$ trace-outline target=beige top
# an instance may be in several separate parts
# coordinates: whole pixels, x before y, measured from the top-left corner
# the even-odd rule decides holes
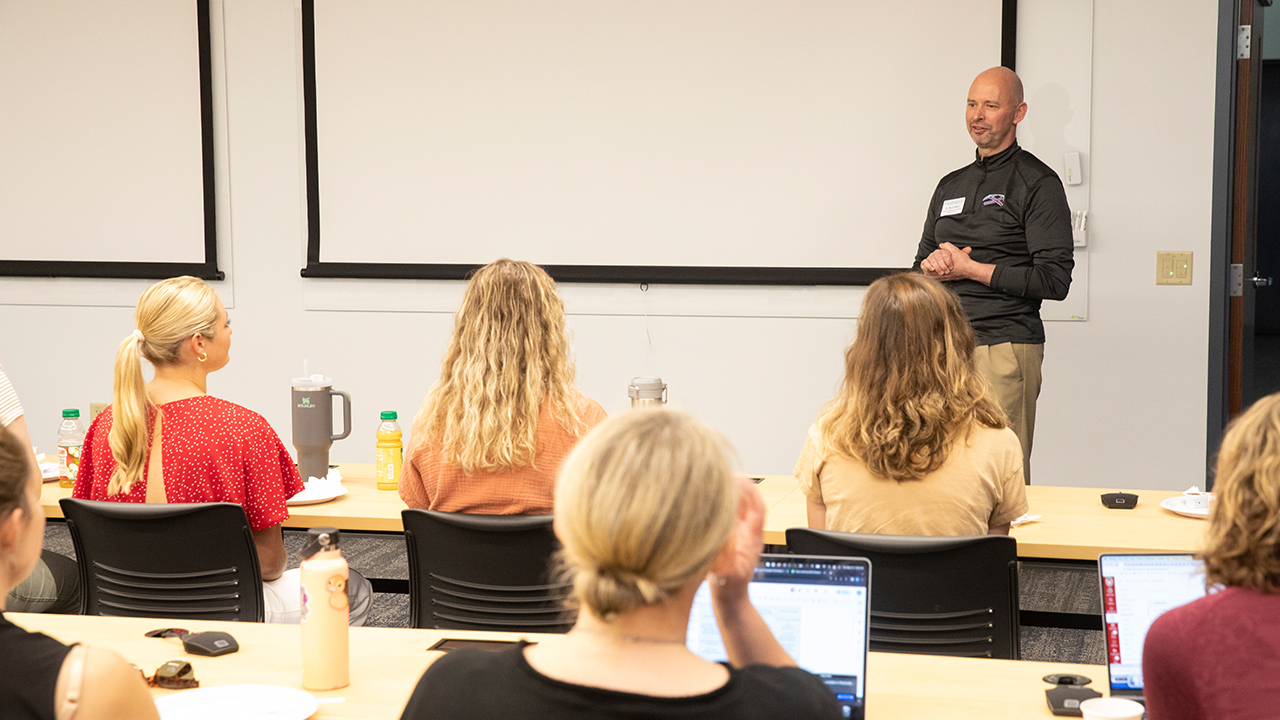
[[[899,482],[872,475],[861,461],[826,453],[816,423],[810,430],[794,472],[804,496],[826,505],[826,529],[851,532],[906,535],[981,535],[991,527],[1004,525],[1027,511],[1020,444],[1016,435],[1008,428],[998,430],[979,425],[954,443],[949,456],[941,467],[920,480]]]

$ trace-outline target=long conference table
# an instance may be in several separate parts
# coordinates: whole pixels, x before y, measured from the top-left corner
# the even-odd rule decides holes
[[[43,632],[64,642],[81,642],[109,648],[149,673],[170,659],[189,660],[202,687],[248,684],[265,684],[301,688],[301,652],[298,626],[245,623],[9,613],[5,617],[28,630]],[[873,720],[908,720],[945,717],[954,720],[1018,720],[1053,717],[1045,701],[1043,676],[1054,673],[1080,674],[1094,679],[1093,688],[1106,694],[1106,667],[1055,663],[873,653],[869,656],[867,674],[867,717]],[[398,718],[421,673],[441,652],[426,649],[441,638],[526,639],[550,643],[560,641],[562,636],[384,628],[352,628],[350,638],[351,685],[339,690],[312,693],[322,702],[313,717],[317,720]],[[232,634],[241,646],[238,652],[218,657],[188,656],[177,639],[144,638],[144,632],[178,625],[194,632],[220,630]],[[181,691],[154,689],[157,698]]]
[[[1081,488],[1029,485],[1026,489],[1031,514],[1041,515],[1040,519],[1014,529],[1011,534],[1017,540],[1020,558],[1094,562],[1103,552],[1194,552],[1200,548],[1206,521],[1182,517],[1160,507],[1161,500],[1181,494],[1173,491],[1127,490],[1140,496],[1136,507],[1127,511],[1103,508],[1099,494],[1120,488]],[[402,532],[401,511],[407,508],[396,492],[377,490],[373,464],[342,464],[343,485],[349,491],[339,498],[321,504],[292,506],[285,528],[332,526],[347,531]],[[757,484],[766,505],[765,543],[784,546],[786,529],[807,526],[805,498],[793,476],[766,476]],[[46,482],[42,492],[42,505],[47,518],[62,518],[59,499],[70,496],[70,490],[60,488],[57,482]]]

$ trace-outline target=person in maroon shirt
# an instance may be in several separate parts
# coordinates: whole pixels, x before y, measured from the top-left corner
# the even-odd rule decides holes
[[[186,276],[161,281],[144,292],[135,311],[135,330],[120,345],[116,359],[112,405],[97,416],[87,432],[73,497],[122,502],[235,502],[244,508],[255,542],[265,587],[268,622],[297,622],[300,601],[296,571],[287,571],[281,523],[289,517],[286,500],[305,488],[290,455],[265,419],[253,411],[207,394],[206,376],[228,364],[232,331],[227,313],[213,289],[200,279]],[[352,620],[361,625],[373,598],[368,581],[352,572]],[[144,383],[141,364],[143,357],[154,366],[154,379]]]
[[[1223,589],[1160,615],[1148,630],[1143,652],[1144,692],[1149,720],[1216,719],[1246,720],[1276,717],[1280,710],[1280,546],[1280,392],[1261,399],[1229,426],[1222,443],[1216,470],[1215,499],[1205,539],[1204,561],[1207,587]]]

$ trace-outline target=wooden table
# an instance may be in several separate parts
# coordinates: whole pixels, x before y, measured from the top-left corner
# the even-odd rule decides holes
[[[1020,557],[1095,561],[1101,552],[1191,552],[1199,549],[1206,521],[1181,517],[1159,507],[1160,500],[1180,494],[1169,491],[1134,490],[1141,498],[1134,510],[1110,510],[1103,507],[1098,496],[1113,489],[1032,486],[1026,488],[1031,513],[1042,515],[1041,519],[1016,529],[1011,533],[1018,541]],[[335,500],[317,505],[291,506],[286,528],[306,528],[329,525],[348,531],[402,532],[401,511],[407,507],[396,492],[377,490],[373,464],[344,464],[340,465],[347,494]],[[757,485],[767,506],[765,543],[784,545],[786,528],[807,526],[805,499],[793,476],[770,475]],[[58,499],[70,496],[70,489],[61,489],[56,481],[43,484],[42,503],[46,518],[62,518]]]
[[[6,617],[26,629],[44,632],[64,642],[80,641],[111,648],[149,673],[167,660],[179,658],[190,660],[202,687],[246,683],[273,684],[300,688],[299,628],[295,626],[201,621],[184,621],[9,613]],[[1106,692],[1106,668],[1101,666],[872,653],[868,661],[868,719],[903,720],[945,717],[953,720],[1053,718],[1044,700],[1042,676],[1052,673],[1076,673],[1091,677],[1098,692]],[[344,698],[343,702],[320,704],[316,720],[398,718],[422,671],[441,654],[425,649],[442,637],[510,639],[525,637],[542,642],[558,642],[559,636],[379,628],[351,628],[351,685],[345,689],[313,693],[320,699]],[[176,625],[193,631],[222,630],[234,635],[242,648],[239,652],[217,658],[185,656],[179,640],[143,638],[144,631]],[[157,697],[179,691],[156,690],[152,693]]]
[[[289,506],[290,517],[282,525],[288,528],[308,528],[322,526],[332,526],[349,531],[378,531],[403,532],[403,527],[400,512],[408,507],[395,491],[377,490],[373,464],[346,464],[339,465],[343,478],[342,483],[348,490],[347,494],[334,500],[314,505]],[[42,506],[47,518],[63,518],[58,502],[62,497],[71,497],[71,490],[60,488],[57,481],[44,483],[42,494]]]
[[[1101,505],[1100,495],[1116,488],[1081,488],[1031,485],[1026,488],[1030,514],[1042,515],[1040,519],[1015,529],[1010,533],[1018,542],[1018,555],[1025,559],[1081,560],[1096,561],[1099,554],[1106,552],[1192,552],[1199,551],[1207,521],[1182,517],[1160,507],[1161,500],[1181,494],[1175,491],[1127,490],[1140,496],[1137,506],[1130,510],[1110,510]],[[760,486],[775,502],[766,504],[765,543],[785,545],[785,530],[792,527],[807,527],[806,499],[792,476],[767,476]]]

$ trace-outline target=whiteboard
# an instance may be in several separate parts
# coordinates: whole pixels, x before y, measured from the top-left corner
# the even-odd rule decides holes
[[[0,274],[36,261],[49,274],[64,274],[57,263],[112,265],[87,274],[130,276],[128,265],[164,263],[188,270],[208,269],[213,260],[212,218],[206,224],[206,204],[212,197],[212,138],[204,117],[208,78],[208,3],[191,0],[0,0],[0,195]]]
[[[506,255],[556,267],[900,268],[911,265],[933,188],[944,174],[973,160],[963,118],[966,90],[975,74],[1000,62],[1002,1],[923,0],[910,6],[849,0],[537,0],[313,0],[314,34],[308,45],[304,2],[304,63],[313,61],[314,95],[307,109],[313,124],[310,268],[341,265],[360,277],[359,264],[472,266]]]

